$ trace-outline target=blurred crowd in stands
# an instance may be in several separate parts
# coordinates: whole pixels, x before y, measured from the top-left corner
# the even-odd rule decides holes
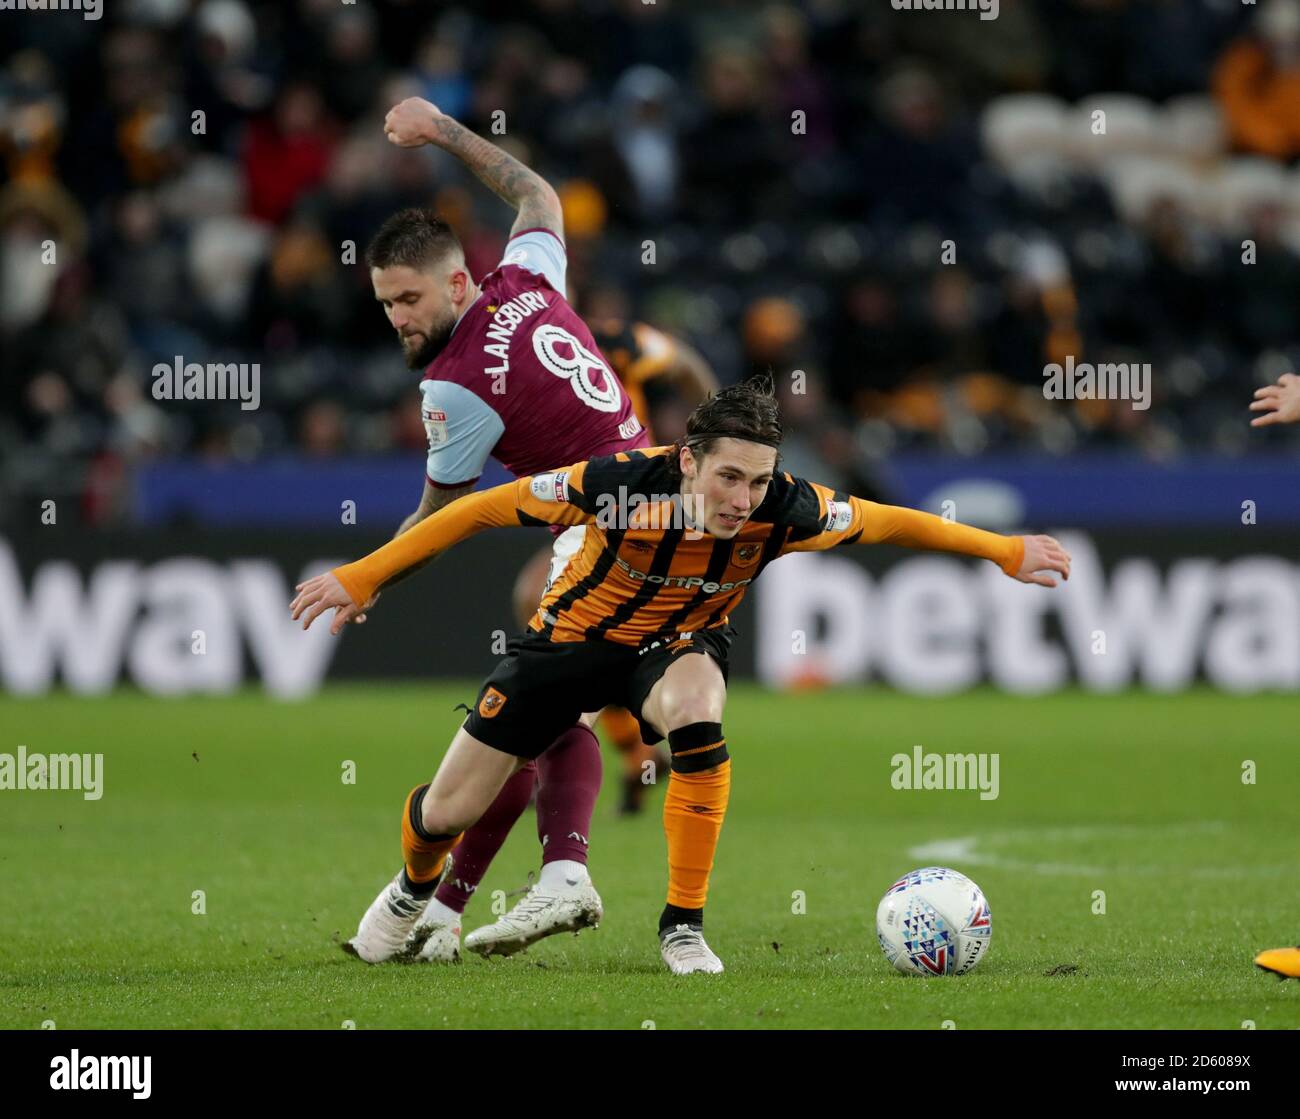
[[[1093,446],[1238,455],[1294,436],[1248,429],[1250,392],[1296,364],[1300,279],[1300,0],[1002,0],[996,21],[963,11],[895,11],[887,0],[498,0],[494,4],[316,0],[116,0],[97,22],[74,12],[4,12],[0,67],[0,478],[3,495],[74,495],[97,522],[122,515],[124,480],[139,461],[186,453],[216,460],[418,452],[425,442],[415,384],[360,264],[367,239],[395,207],[431,203],[458,229],[476,277],[496,264],[513,214],[443,152],[396,150],[382,136],[383,113],[404,96],[421,95],[517,154],[551,181],[564,201],[573,303],[587,315],[644,320],[691,341],[726,383],[760,370],[808,390],[786,401],[807,454],[851,475],[899,449],[928,448],[964,455],[1020,449],[1065,456]],[[1155,402],[1144,412],[1117,401],[1045,401],[1043,367],[1070,355],[1080,362],[1150,362]],[[261,408],[153,400],[151,369],[183,362],[260,362]]]

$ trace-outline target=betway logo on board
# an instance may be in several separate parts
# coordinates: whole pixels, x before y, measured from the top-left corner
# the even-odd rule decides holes
[[[1180,558],[1163,565],[1145,556],[1128,556],[1105,571],[1088,536],[1056,533],[1073,556],[1071,580],[1054,590],[1008,580],[994,565],[936,554],[911,554],[877,575],[842,555],[793,554],[772,563],[752,590],[758,608],[751,622],[760,679],[776,686],[811,678],[842,684],[877,679],[911,692],[940,694],[986,682],[1017,693],[1047,692],[1074,683],[1088,690],[1107,691],[1133,686],[1165,691],[1181,690],[1199,679],[1231,692],[1300,687],[1300,565],[1282,556],[1255,554],[1226,559]],[[77,693],[96,693],[127,681],[153,694],[222,693],[244,685],[246,664],[268,693],[289,698],[312,694],[324,680],[338,643],[321,624],[304,633],[287,617],[292,583],[278,564],[264,559],[212,560],[181,556],[154,562],[107,560],[84,572],[65,560],[44,561],[24,580],[7,543],[0,538],[0,690],[37,694],[60,684]],[[338,561],[320,558],[301,565],[304,576],[327,570]],[[476,596],[494,593],[487,583],[471,588]]]
[[[244,683],[243,650],[246,644],[265,690],[281,698],[296,698],[317,691],[338,643],[320,624],[304,633],[287,612],[293,589],[276,564],[265,560],[215,561],[190,557],[170,558],[154,563],[108,560],[86,576],[65,560],[42,563],[26,588],[9,545],[0,539],[0,688],[14,693],[42,693],[60,682],[76,693],[100,693],[127,679],[152,694],[224,693]],[[304,565],[303,579],[335,566],[338,559],[320,559]]]
[[[1075,682],[1086,690],[1109,691],[1135,686],[1161,691],[1181,690],[1202,677],[1214,687],[1241,692],[1300,686],[1300,566],[1275,555],[1248,555],[1225,560],[1180,558],[1164,569],[1147,557],[1125,558],[1106,573],[1087,535],[1055,533],[1073,557],[1070,581],[1052,590],[1012,581],[993,565],[938,555],[908,557],[877,577],[846,557],[810,554],[789,555],[772,564],[757,583],[757,672],[764,683],[782,685],[810,679],[849,684],[875,678],[909,691],[938,694],[986,683],[1017,693],[1047,692]]]

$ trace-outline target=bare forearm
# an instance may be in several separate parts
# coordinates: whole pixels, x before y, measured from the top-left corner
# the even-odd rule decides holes
[[[440,487],[426,480],[425,486],[419,508],[404,519],[395,534],[394,538],[401,535],[426,518],[457,499],[473,490],[474,483],[452,488]]]
[[[559,200],[554,190],[542,177],[504,150],[468,129],[450,117],[443,116],[434,121],[433,142],[458,158],[490,189],[518,212],[517,229],[540,227],[561,232],[562,224]]]
[[[432,103],[421,98],[407,98],[389,111],[384,122],[385,133],[389,141],[405,148],[433,144],[457,156],[486,186],[519,212],[511,235],[526,229],[545,228],[563,238],[563,221],[558,196],[546,181],[518,160],[442,112]]]

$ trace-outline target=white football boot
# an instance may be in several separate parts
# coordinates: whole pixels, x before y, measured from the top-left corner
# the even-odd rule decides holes
[[[720,973],[724,970],[722,962],[709,948],[703,938],[702,931],[685,924],[680,924],[660,932],[661,956],[673,974],[682,975],[699,972],[708,973]]]
[[[419,898],[407,892],[402,886],[403,872],[399,871],[395,877],[380,893],[361,919],[356,935],[342,945],[343,950],[371,964],[389,961],[404,954],[404,948],[416,922],[428,904],[429,897]]]
[[[462,926],[461,915],[440,904],[429,904],[417,920],[405,945],[404,953],[410,960],[417,962],[459,963]]]
[[[535,942],[557,933],[598,927],[603,915],[602,901],[588,877],[576,882],[565,882],[561,887],[548,887],[539,882],[529,888],[523,899],[493,924],[472,931],[465,939],[464,948],[486,958],[493,955],[508,956],[525,949]]]

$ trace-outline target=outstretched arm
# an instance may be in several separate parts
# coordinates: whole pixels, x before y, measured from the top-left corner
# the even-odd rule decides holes
[[[912,548],[954,552],[990,559],[998,564],[1006,574],[1023,582],[1055,587],[1058,583],[1048,572],[1055,572],[1069,579],[1070,557],[1054,538],[1044,535],[1007,536],[964,525],[918,510],[869,502],[856,498],[850,499],[864,507],[864,525],[863,540],[867,542],[889,542]]]
[[[400,581],[455,544],[487,528],[553,523],[571,525],[593,522],[596,517],[585,509],[580,490],[586,463],[562,471],[529,477],[462,497],[414,525],[368,556],[297,585],[298,593],[290,607],[293,620],[302,618],[304,630],[326,609],[336,610],[330,631],[335,634],[367,608],[381,588]]]
[[[457,498],[473,490],[473,483],[453,488],[441,488],[426,479],[422,499],[416,511],[406,517],[399,526],[395,535],[400,535],[419,522]],[[348,620],[357,624],[363,624],[367,619],[367,615],[363,612],[351,616]],[[377,592],[366,604],[367,609],[379,597]]]
[[[992,560],[1008,575],[1023,582],[1053,587],[1058,584],[1050,573],[1055,572],[1068,580],[1070,568],[1070,556],[1053,537],[1042,535],[1008,536],[964,525],[918,510],[875,503],[857,497],[837,498],[824,487],[813,485],[821,509],[820,531],[787,544],[786,551],[824,550],[843,543],[891,543],[906,547],[958,553]]]
[[[456,156],[489,188],[518,212],[511,230],[511,237],[525,230],[539,228],[550,230],[563,241],[563,219],[559,198],[551,186],[540,176],[496,145],[474,133],[424,99],[408,98],[391,109],[385,119],[385,133],[390,142],[406,148],[434,144]]]

